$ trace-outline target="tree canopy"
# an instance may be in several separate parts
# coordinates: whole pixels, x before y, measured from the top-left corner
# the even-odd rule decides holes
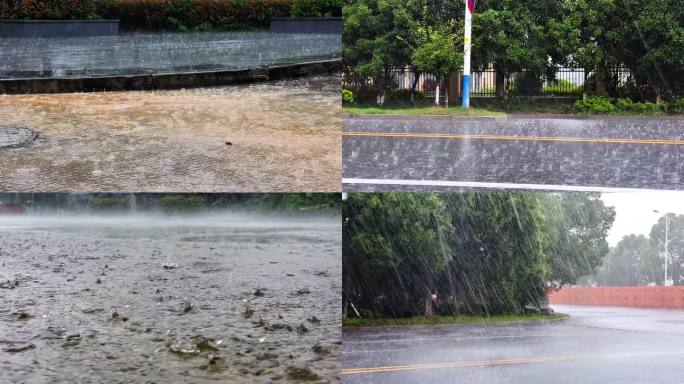
[[[520,312],[527,304],[538,305],[545,301],[546,288],[550,281],[572,282],[582,274],[595,272],[608,250],[605,238],[614,218],[613,210],[604,206],[597,194],[453,193],[437,194],[386,193],[382,194],[350,194],[344,206],[343,249],[344,302],[351,301],[358,307],[372,314],[390,316],[406,316],[421,313],[424,297],[435,289],[443,300],[439,310],[447,313],[490,314]]]
[[[473,20],[472,67],[482,70],[493,66],[497,74],[497,96],[504,97],[504,78],[514,72],[523,72],[524,76],[516,81],[517,92],[524,93],[540,88],[544,81],[553,81],[556,68],[563,65],[584,68],[596,93],[642,100],[675,99],[684,93],[684,6],[684,0],[546,0],[478,0]],[[392,68],[415,67],[417,71],[430,72],[441,77],[445,75],[435,72],[453,68],[451,61],[458,62],[463,50],[462,33],[464,7],[461,1],[433,0],[344,0],[343,54],[346,70],[353,80],[371,80],[371,87],[383,94],[396,86],[389,75]],[[626,67],[630,72],[630,79],[618,79],[617,67]]]

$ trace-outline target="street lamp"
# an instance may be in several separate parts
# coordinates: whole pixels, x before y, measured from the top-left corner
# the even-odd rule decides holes
[[[664,256],[664,280],[663,285],[666,286],[668,285],[668,248],[669,238],[668,240],[669,232],[669,218],[667,214],[663,214],[657,210],[653,210],[655,213],[663,215],[665,219],[665,233]]]

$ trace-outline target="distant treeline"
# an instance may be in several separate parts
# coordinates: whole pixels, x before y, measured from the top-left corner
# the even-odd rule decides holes
[[[341,0],[336,0],[1,0],[0,5],[0,19],[120,19],[123,28],[130,30],[233,30],[268,26],[271,17],[290,17],[341,16]]]
[[[76,211],[90,210],[99,212],[159,210],[167,212],[196,212],[217,210],[223,208],[233,208],[267,212],[298,211],[325,211],[338,212],[341,206],[341,195],[334,193],[284,193],[224,194],[220,193],[192,194],[145,193],[14,193],[10,194],[0,194],[0,202],[21,204],[34,211],[48,211],[53,210]]]
[[[389,317],[408,317],[424,313],[426,299],[434,289],[438,295],[437,313],[449,314],[487,315],[522,312],[526,305],[542,305],[550,284],[574,283],[580,276],[595,272],[610,249],[606,239],[615,217],[614,209],[604,205],[598,194],[568,193],[559,194],[537,193],[386,193],[382,194],[349,194],[343,209],[343,296],[345,312],[350,316],[351,304],[364,316]]]
[[[661,217],[657,223],[652,226],[649,237],[633,234],[625,236],[607,255],[601,267],[596,274],[584,277],[577,282],[582,285],[617,286],[629,286],[662,285],[664,280],[664,267],[665,233],[666,227],[665,218]],[[668,280],[674,285],[684,285],[684,215],[668,214],[669,223],[668,234]]]

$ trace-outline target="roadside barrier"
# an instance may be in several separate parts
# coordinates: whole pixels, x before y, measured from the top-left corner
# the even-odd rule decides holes
[[[566,287],[557,292],[553,292],[549,294],[550,304],[588,305],[605,306],[637,307],[644,308],[659,308],[684,309],[684,286],[656,286],[640,287]]]

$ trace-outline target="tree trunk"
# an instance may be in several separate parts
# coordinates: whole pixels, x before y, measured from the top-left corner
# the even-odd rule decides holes
[[[440,82],[438,81],[436,86],[435,97],[435,105],[439,106],[440,104]]]
[[[410,100],[413,105],[415,101],[415,90],[419,81],[420,75],[419,73],[414,72],[414,79],[412,83],[410,94]]]
[[[505,72],[501,70],[497,69],[495,75],[495,88],[496,98],[501,99],[505,98]]]
[[[429,297],[425,299],[425,315],[426,319],[431,320],[433,319],[434,312],[433,309],[433,302],[431,297]]]
[[[447,80],[445,86],[445,107],[448,108],[449,106],[449,94],[450,88],[449,79],[447,76]]]
[[[597,67],[596,84],[596,94],[600,96],[607,96],[608,94],[607,87],[607,83],[608,71],[605,65],[602,63]]]
[[[385,101],[386,92],[385,88],[381,89],[376,98],[376,104],[379,106],[383,106]]]
[[[348,297],[346,294],[343,300],[343,319],[346,319],[348,315],[348,305],[349,307]]]

